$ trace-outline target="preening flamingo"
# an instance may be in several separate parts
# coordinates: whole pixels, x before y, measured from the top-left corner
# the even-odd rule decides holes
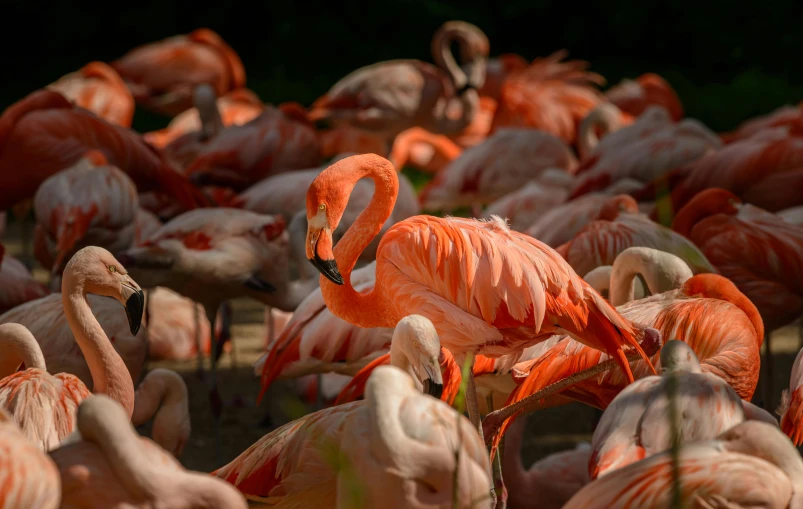
[[[574,177],[562,169],[547,168],[534,180],[529,181],[526,185],[506,194],[501,198],[489,204],[483,213],[486,218],[495,215],[506,219],[513,230],[522,231],[531,225],[551,209],[563,203],[568,196]]]
[[[24,303],[44,296],[49,293],[45,285],[35,280],[27,268],[18,260],[7,253],[4,246],[0,243],[0,286],[3,290],[0,294],[0,315]]]
[[[508,505],[511,509],[559,509],[577,492],[590,481],[588,473],[588,465],[591,449],[587,442],[579,444],[575,449],[552,454],[534,463],[526,471],[522,463],[521,452],[526,424],[526,418],[515,421],[505,436],[504,453],[502,460],[503,473],[509,494]]]
[[[197,183],[203,185],[215,185],[243,190],[266,177],[286,171],[309,168],[320,163],[320,144],[314,129],[307,121],[267,105],[261,114],[246,124],[228,127],[198,149],[198,154],[186,168],[185,173]]]
[[[219,110],[216,103],[217,97],[212,86],[205,82],[196,86],[193,92],[193,107],[200,124],[197,129],[192,130],[175,137],[169,144],[165,145],[162,149],[166,157],[173,166],[182,170],[191,164],[201,152],[205,145],[221,133],[225,127]]]
[[[474,25],[460,21],[450,21],[441,26],[432,37],[432,54],[437,66],[415,60],[396,60],[374,64],[354,71],[342,79],[313,104],[309,117],[313,121],[326,121],[337,125],[343,123],[379,133],[389,141],[406,128],[418,126],[434,133],[448,134],[457,133],[470,123],[478,108],[479,98],[477,90],[484,82],[489,43],[484,33]],[[459,44],[462,68],[452,55],[450,45],[455,41]]]
[[[175,458],[148,439],[139,437],[129,422],[125,410],[114,401],[103,396],[94,396],[84,401],[77,410],[77,437],[50,453],[57,466],[62,479],[62,508],[69,509],[149,508],[156,507],[167,509],[215,509],[219,508],[246,509],[248,504],[238,492],[220,480],[206,474],[186,471]]]
[[[83,247],[90,245],[102,247],[112,252],[118,252],[131,246],[134,240],[136,212],[139,206],[136,186],[129,176],[117,168],[107,163],[102,153],[92,150],[74,165],[47,178],[39,187],[34,198],[34,209],[37,221],[34,236],[43,238],[35,240],[37,259],[43,265],[57,275],[73,254]],[[43,254],[41,247],[47,248]]]
[[[3,479],[1,508],[6,509],[31,508],[46,509],[56,509],[60,507],[61,491],[61,483],[58,471],[52,459],[44,452],[31,443],[19,429],[14,419],[4,409],[0,408],[0,449],[3,453],[0,465],[0,475]]]
[[[88,293],[112,297],[124,305],[132,334],[139,330],[143,312],[144,298],[137,284],[129,277],[120,263],[103,248],[86,247],[73,256],[64,271],[61,297],[66,318],[90,368],[96,393],[107,394],[121,404],[130,417],[134,407],[134,388],[128,370],[93,315],[86,299]],[[0,382],[0,404],[11,413],[27,437],[36,445],[46,450],[54,448],[72,431],[77,405],[91,394],[86,386],[75,376],[61,373],[54,376],[45,371],[44,360],[34,338],[26,328],[18,324],[3,324],[3,330],[7,345],[16,351],[6,361],[7,366],[25,363],[27,370],[15,373],[16,367],[4,373],[5,377]]]
[[[214,87],[217,95],[222,96],[228,91],[244,87],[246,79],[244,67],[238,56],[218,34],[207,28],[199,28],[189,34],[171,37],[161,41],[147,44],[134,49],[110,64],[122,76],[131,90],[137,103],[148,109],[171,117],[177,115],[192,106],[192,92],[195,86],[201,83],[209,83]]]
[[[612,401],[603,414],[592,438],[592,453],[589,462],[589,473],[592,480],[630,464],[669,449],[675,440],[690,442],[713,439],[721,433],[744,421],[745,417],[741,399],[725,381],[714,375],[703,372],[694,351],[685,343],[675,340],[668,340],[660,351],[662,376],[647,376],[625,387]],[[676,406],[675,414],[670,408],[671,404]]]
[[[626,113],[635,117],[640,116],[650,105],[657,105],[663,107],[670,115],[673,121],[679,121],[684,115],[683,107],[674,89],[659,75],[652,73],[646,73],[633,80],[626,79],[605,92],[606,98]]]
[[[89,389],[93,389],[93,376],[88,362],[77,343],[70,325],[65,314],[61,294],[55,293],[18,306],[0,316],[0,323],[17,323],[23,325],[32,333],[40,347],[48,370],[52,373],[68,373],[77,377]],[[124,364],[133,381],[139,381],[147,358],[148,348],[148,336],[144,332],[132,333],[126,314],[120,312],[119,304],[115,300],[97,295],[87,295],[87,301],[94,316]]]
[[[110,123],[125,127],[130,127],[132,122],[135,108],[134,98],[123,80],[115,70],[107,64],[98,61],[94,61],[87,64],[76,72],[70,73],[51,84],[47,88],[59,93],[79,107],[89,110]]]
[[[597,106],[603,101],[603,97],[595,86],[603,84],[605,80],[602,76],[586,71],[589,63],[581,61],[561,61],[569,54],[564,49],[547,57],[535,59],[527,68],[513,73],[503,82],[498,100],[498,104],[492,126],[492,131],[502,127],[521,127],[532,128],[547,132],[569,144],[575,144],[577,137],[577,129],[581,121]]]
[[[223,126],[240,125],[246,124],[261,114],[265,106],[255,93],[247,89],[237,89],[228,92],[224,95],[216,99],[216,104]],[[197,109],[191,108],[173,118],[166,128],[144,134],[143,137],[146,142],[158,148],[164,148],[171,142],[184,134],[201,130],[203,124]]]
[[[534,239],[509,230],[501,219],[485,222],[455,218],[444,219],[428,216],[416,216],[396,224],[386,232],[377,251],[376,283],[372,291],[360,294],[353,289],[350,276],[361,251],[370,243],[392,211],[398,190],[397,173],[388,160],[368,154],[346,158],[325,169],[311,185],[307,197],[308,230],[306,248],[307,257],[321,273],[321,291],[328,307],[337,317],[361,327],[391,327],[406,314],[420,314],[433,322],[443,345],[461,361],[468,355],[483,354],[497,356],[518,352],[556,332],[565,331],[580,341],[609,352],[619,361],[632,381],[623,346],[628,345],[646,357],[639,343],[645,332],[621,317],[550,248]],[[365,176],[375,181],[375,192],[371,202],[334,248],[332,238],[349,200],[349,195],[356,182]],[[479,426],[473,375],[469,378],[468,407],[474,424]]]
[[[796,509],[803,505],[803,460],[787,438],[774,426],[765,422],[747,421],[726,431],[714,440],[681,445],[677,454],[677,471],[673,466],[673,455],[671,451],[663,452],[605,475],[589,484],[574,496],[562,509],[623,509],[633,507],[644,509],[663,509],[672,505],[674,470],[679,477],[681,507],[762,507],[776,509]]]
[[[234,484],[250,501],[284,505],[332,507],[339,503],[369,507],[385,506],[395,508],[455,505],[461,508],[492,507],[488,490],[491,483],[488,456],[482,442],[470,422],[443,403],[416,390],[413,380],[400,369],[392,366],[381,366],[369,377],[365,400],[337,406],[309,414],[266,435],[230,463],[213,474]],[[337,472],[325,458],[325,447],[337,446],[342,456],[351,467]],[[356,501],[350,498],[356,489],[363,497]]]
[[[599,266],[612,265],[618,254],[629,247],[638,246],[649,247],[674,254],[684,260],[691,268],[694,273],[717,272],[713,264],[708,261],[702,251],[685,237],[652,221],[646,216],[638,212],[638,207],[634,199],[626,195],[618,195],[609,199],[603,206],[596,221],[589,223],[575,235],[573,239],[556,249],[569,263],[577,273],[584,274]]]
[[[188,389],[183,379],[176,372],[162,368],[158,368],[149,372],[136,389],[134,409],[130,420],[134,426],[140,426],[153,419],[152,437],[154,442],[176,457],[180,456],[191,434],[191,427],[188,394]]]
[[[73,105],[61,95],[50,90],[38,90],[6,109],[0,117],[0,186],[5,190],[0,200],[0,210],[5,210],[19,202],[33,197],[39,185],[50,176],[74,164],[92,149],[102,152],[110,164],[124,171],[135,183],[139,191],[156,191],[170,196],[186,209],[207,203],[206,198],[184,177],[170,168],[162,158],[133,131],[106,122],[88,111]],[[20,175],[19,168],[26,168],[25,175]]]
[[[559,139],[549,134],[531,129],[501,129],[483,143],[465,150],[459,157],[441,171],[436,176],[421,192],[419,197],[423,208],[430,210],[446,209],[452,210],[458,207],[489,203],[511,192],[519,189],[529,181],[537,179],[546,168],[557,168],[573,173],[577,166],[577,161],[569,147]]]

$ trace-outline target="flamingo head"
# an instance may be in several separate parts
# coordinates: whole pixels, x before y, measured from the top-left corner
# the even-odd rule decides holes
[[[84,294],[88,293],[115,298],[125,307],[131,333],[135,335],[139,330],[144,312],[144,295],[141,288],[128,274],[124,267],[111,253],[104,249],[96,246],[89,246],[78,251],[66,265],[62,281],[62,295],[74,294],[76,288],[82,290]]]
[[[391,363],[406,370],[415,381],[417,388],[439,400],[442,396],[444,383],[440,366],[442,353],[439,338],[434,326],[431,321],[421,315],[410,315],[401,319],[394,330],[391,343],[390,356]]]

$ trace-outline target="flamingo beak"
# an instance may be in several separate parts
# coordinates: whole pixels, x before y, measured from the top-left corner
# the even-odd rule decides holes
[[[308,224],[306,243],[306,253],[307,257],[312,264],[323,275],[332,282],[338,285],[343,285],[344,281],[338,269],[332,250],[333,242],[331,230],[327,228],[316,227],[312,224]]]
[[[136,335],[140,328],[144,314],[145,302],[144,294],[139,286],[133,280],[130,279],[121,283],[122,297],[125,302],[125,309],[132,335]]]
[[[438,364],[436,362],[434,369],[429,363],[425,362],[421,364],[428,377],[422,382],[424,394],[425,393],[437,399],[441,399],[443,392],[443,378]]]

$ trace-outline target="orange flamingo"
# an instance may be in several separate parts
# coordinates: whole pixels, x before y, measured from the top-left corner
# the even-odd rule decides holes
[[[195,86],[201,83],[210,83],[220,97],[229,91],[244,87],[246,79],[244,67],[238,56],[218,34],[207,28],[199,28],[186,35],[177,36],[136,48],[111,64],[127,83],[137,103],[150,110],[169,116],[175,116],[192,106],[192,92]]]
[[[479,96],[476,89],[484,84],[486,61],[490,44],[484,33],[474,25],[460,21],[450,21],[441,26],[433,36],[432,51],[437,67],[417,60],[396,60],[374,64],[354,71],[342,79],[313,104],[309,117],[314,122],[322,121],[331,122],[335,125],[346,124],[376,132],[389,141],[406,128],[418,126],[434,133],[450,134],[459,132],[471,122],[478,108]],[[459,43],[462,68],[455,60],[450,48],[451,42]]]
[[[651,105],[657,105],[663,107],[670,115],[673,121],[679,121],[684,115],[683,107],[674,89],[659,75],[652,73],[646,73],[633,80],[626,79],[605,92],[605,97],[623,111],[635,117],[639,116]]]
[[[481,97],[486,96],[495,100],[499,98],[504,81],[512,74],[518,71],[524,70],[528,66],[528,62],[522,56],[515,54],[502,54],[497,57],[489,58],[486,67],[486,76],[484,84],[478,90]]]
[[[230,91],[216,100],[216,105],[223,126],[242,125],[249,122],[261,114],[265,107],[263,103],[255,93],[248,89],[243,88]],[[203,124],[197,109],[191,108],[173,118],[166,128],[144,134],[143,138],[149,144],[158,148],[164,148],[174,140],[187,133],[201,130]]]
[[[134,182],[140,191],[152,190],[169,195],[185,208],[193,208],[208,201],[185,178],[169,167],[161,157],[136,134],[127,129],[110,124],[84,109],[76,107],[58,93],[48,90],[39,90],[6,109],[0,117],[0,187],[5,190],[0,201],[0,209],[5,210],[19,202],[33,197],[39,185],[48,177],[77,162],[92,148],[102,152],[109,163],[123,170]],[[26,168],[25,176],[20,176],[19,168]]]
[[[456,159],[439,173],[421,192],[419,198],[423,208],[430,210],[446,209],[451,210],[463,206],[486,204],[520,188],[531,180],[536,180],[546,168],[557,168],[573,174],[577,166],[577,161],[569,147],[559,139],[549,134],[532,129],[501,129],[481,144],[466,150]]]
[[[136,187],[130,177],[117,168],[107,163],[104,154],[92,149],[78,163],[47,178],[39,187],[34,198],[34,210],[38,221],[33,235],[43,237],[35,241],[38,261],[55,274],[60,273],[66,262],[79,249],[88,245],[96,245],[115,252],[128,248],[134,240],[134,225],[138,202]],[[41,253],[41,247],[46,249],[46,253]]]
[[[438,172],[449,164],[461,154],[462,148],[445,136],[431,133],[419,127],[413,127],[399,133],[395,139],[388,159],[400,170],[407,165],[412,166],[419,170],[433,174]],[[384,154],[378,153],[378,155],[386,156]]]
[[[603,206],[596,221],[591,222],[578,232],[573,239],[556,249],[569,263],[577,273],[586,274],[598,266],[612,265],[617,256],[625,249],[635,246],[649,247],[674,254],[688,263],[694,273],[717,272],[713,265],[707,260],[703,250],[699,249],[685,237],[652,221],[644,215],[639,213],[635,200],[627,195],[618,195],[609,199]]]
[[[799,453],[776,427],[765,422],[747,421],[726,431],[714,440],[681,445],[675,456],[674,451],[666,451],[603,476],[581,489],[562,509],[622,509],[636,507],[643,509],[662,509],[673,505],[673,478],[677,474],[680,485],[680,505],[684,507],[763,507],[777,509],[795,509],[803,505],[803,462]]]
[[[0,408],[0,446],[4,453],[0,468],[4,481],[0,494],[2,498],[0,508],[5,509],[29,508],[54,509],[60,508],[61,484],[58,471],[51,457],[32,444],[18,428],[13,418],[4,409]]]
[[[126,273],[119,262],[109,253],[101,248],[86,247],[74,255],[64,271],[61,296],[65,314],[79,346],[86,357],[92,374],[95,392],[108,395],[121,403],[130,418],[133,411],[135,395],[132,381],[127,369],[92,313],[86,299],[87,292],[114,298],[124,305],[133,335],[139,330],[143,312],[144,298],[138,286]],[[61,373],[54,376],[45,371],[44,359],[34,337],[25,327],[18,324],[3,324],[3,331],[7,346],[15,352],[5,360],[6,367],[5,376],[0,382],[0,404],[12,414],[26,436],[36,445],[45,450],[53,449],[72,431],[77,405],[91,394],[86,386],[75,376]],[[25,363],[27,370],[15,372],[20,363]]]
[[[398,188],[396,170],[386,159],[369,154],[346,158],[325,169],[311,185],[307,197],[307,258],[322,272],[321,289],[325,302],[334,315],[361,327],[392,327],[405,313],[421,314],[434,323],[443,345],[460,359],[477,354],[496,356],[517,352],[563,330],[593,347],[610,352],[632,379],[623,346],[632,345],[641,356],[647,357],[638,342],[646,335],[643,330],[624,319],[571,269],[552,249],[531,238],[509,230],[501,220],[486,222],[454,218],[444,219],[427,216],[417,216],[398,223],[385,233],[377,253],[376,286],[368,293],[356,293],[349,278],[361,251],[370,243],[392,211]],[[332,231],[337,228],[354,184],[363,176],[374,180],[376,190],[371,202],[333,250]],[[480,426],[472,373],[469,379],[468,405],[473,424]],[[337,268],[343,267],[344,278]]]
[[[48,294],[47,288],[41,283],[35,280],[26,267],[18,260],[7,253],[4,246],[0,243],[0,288],[4,289],[0,295],[0,314],[27,302],[33,300],[38,299]]]
[[[208,475],[186,471],[174,457],[148,439],[139,437],[130,423],[124,409],[114,401],[101,395],[90,398],[83,402],[77,412],[77,429],[80,433],[72,441],[49,453],[58,468],[62,483],[62,508],[108,509],[114,506],[141,509],[156,507],[167,509],[213,509],[218,508],[247,509],[247,503],[239,493],[228,484]]]
[[[250,501],[301,507],[335,507],[338,501],[349,500],[346,486],[359,486],[365,497],[360,505],[366,507],[386,506],[390,508],[422,507],[426,505],[492,508],[488,488],[491,484],[488,456],[479,437],[467,420],[443,403],[416,390],[413,379],[396,366],[380,366],[368,380],[365,400],[337,406],[306,415],[267,434],[230,463],[212,474],[233,483]],[[352,478],[341,468],[339,473],[324,458],[326,449],[322,444],[336,447],[354,469]],[[404,418],[410,408],[416,408],[415,419]],[[425,482],[427,490],[418,489]]]
[[[95,61],[83,66],[79,71],[68,74],[46,87],[59,93],[78,106],[91,111],[108,122],[124,127],[130,127],[133,119],[135,105],[133,96],[122,79],[113,68],[102,62]]]
[[[778,134],[782,136],[789,135],[792,131],[799,132],[800,124],[803,119],[803,102],[797,106],[786,105],[779,108],[768,114],[759,116],[748,120],[739,125],[734,131],[721,134],[721,137],[725,143],[731,143],[745,139],[755,137],[773,136]]]
[[[803,442],[803,349],[797,355],[791,371],[789,389],[784,391],[781,404],[777,412],[781,417],[781,429],[786,435],[790,437],[796,447],[799,447]]]
[[[593,86],[604,84],[604,79],[600,75],[586,71],[587,62],[577,61],[561,62],[567,55],[566,50],[556,52],[548,57],[535,59],[526,69],[513,73],[503,82],[492,126],[492,132],[501,127],[523,127],[540,129],[572,145],[577,142],[577,130],[580,123],[590,112],[603,101],[602,94]]]

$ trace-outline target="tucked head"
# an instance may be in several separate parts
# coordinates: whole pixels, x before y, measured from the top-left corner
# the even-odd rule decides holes
[[[695,353],[690,346],[683,342],[676,340],[670,340],[666,342],[661,350],[660,359],[662,371],[674,371],[701,372],[699,361]]]
[[[431,321],[421,315],[409,315],[399,321],[394,331],[391,343],[391,363],[405,370],[413,377],[416,387],[439,400],[443,391],[443,380],[440,365],[441,346],[438,335]]]
[[[672,224],[672,229],[688,238],[695,224],[708,217],[719,214],[734,215],[738,213],[739,207],[742,203],[740,199],[729,191],[719,188],[710,188],[697,193],[689,202],[678,211]]]
[[[96,246],[89,246],[78,251],[66,265],[62,281],[62,293],[66,295],[76,290],[87,293],[115,298],[125,307],[128,318],[131,333],[136,334],[140,327],[144,310],[144,296],[140,287],[127,273],[124,267],[111,253],[104,249]]]
[[[638,204],[635,199],[628,195],[617,195],[607,200],[603,205],[598,216],[598,219],[612,221],[616,219],[621,212],[632,213],[639,213]]]

